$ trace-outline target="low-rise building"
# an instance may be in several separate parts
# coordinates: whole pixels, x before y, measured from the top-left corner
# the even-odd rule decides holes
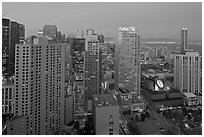
[[[118,103],[114,97],[113,95],[107,94],[99,94],[97,95],[93,95],[93,99],[92,99],[93,104],[92,108],[93,106],[93,118],[95,129],[96,136],[97,135],[119,135],[119,107]]]
[[[2,84],[2,114],[10,114],[14,113],[14,99],[13,101],[14,97],[14,93],[15,87],[14,83],[9,82],[5,81],[3,81]]]
[[[183,93],[183,96],[182,96],[184,100],[184,104],[189,105],[187,106],[197,105],[201,105],[202,103],[202,96],[198,96],[190,92],[186,93]]]
[[[130,113],[135,112],[140,112],[144,110],[145,109],[145,105],[144,101],[141,96],[134,96],[134,94],[130,93],[131,92],[127,89],[122,87],[120,87],[118,91],[116,91],[115,95],[117,98],[118,102],[120,106],[120,112],[122,113],[126,113],[126,112]]]

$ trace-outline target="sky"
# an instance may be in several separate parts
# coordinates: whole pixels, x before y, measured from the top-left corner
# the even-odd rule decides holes
[[[143,2],[116,2],[118,3],[112,2],[103,3],[95,2],[97,3],[84,2],[86,3],[80,2],[75,3],[67,2],[51,2],[47,3],[37,2],[35,3],[27,2],[2,2],[2,16],[10,19],[24,24],[26,29],[26,36],[36,35],[38,30],[42,29],[45,24],[50,25],[57,25],[58,30],[67,35],[68,34],[74,33],[77,29],[81,30],[94,29],[95,33],[101,33],[105,35],[105,37],[116,37],[120,26],[135,26],[138,32],[142,38],[159,38],[180,39],[181,32],[181,28],[185,27],[188,28],[188,38],[191,40],[202,40],[202,2],[190,2],[186,3],[182,2],[181,3],[175,2],[163,2],[165,3],[157,2],[153,3],[149,2],[141,3]]]

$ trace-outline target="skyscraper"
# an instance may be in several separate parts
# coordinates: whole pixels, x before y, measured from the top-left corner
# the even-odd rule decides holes
[[[201,57],[198,52],[187,52],[184,54],[175,54],[174,59],[174,86],[180,90],[182,92],[191,92],[195,94],[200,94],[202,91],[202,85],[201,80],[202,76],[201,71]]]
[[[23,43],[25,38],[25,29],[24,25],[17,22],[11,21],[9,20],[11,19],[2,18],[2,75],[7,78],[14,75],[15,67],[15,45],[21,43]]]
[[[60,130],[60,128],[64,122],[64,103],[65,81],[65,44],[59,43],[49,43],[48,39],[44,37],[32,37],[28,43],[16,45],[16,59],[15,84],[16,88],[15,93],[15,107],[14,113],[18,116],[26,116],[27,124],[27,134],[42,134],[53,134]]]
[[[2,21],[2,75],[3,77],[7,77],[10,69],[9,68],[9,49],[10,45],[9,47],[10,43],[10,20],[8,19],[3,18]]]
[[[102,61],[100,47],[97,35],[93,35],[93,30],[89,31],[87,31],[87,35],[85,43],[85,48],[84,73],[84,77],[85,95],[85,101],[84,105],[85,110],[88,109],[88,101],[90,101],[91,103],[92,95],[97,94],[99,94],[101,90],[101,78],[99,78],[103,75],[101,74],[102,70]]]
[[[184,53],[185,53],[185,49],[187,45],[187,32],[188,32],[187,28],[182,28],[181,33],[181,51],[179,52]]]
[[[115,46],[116,50],[116,61],[115,66],[116,70],[115,71],[116,75],[115,79],[116,85],[116,90],[120,89],[117,87],[123,87],[127,89],[133,94],[140,94],[140,75],[141,71],[140,58],[140,37],[136,31],[135,27],[121,27],[119,28],[118,39],[118,44]]]

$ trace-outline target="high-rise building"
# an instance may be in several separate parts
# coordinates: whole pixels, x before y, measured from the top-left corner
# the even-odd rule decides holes
[[[121,27],[119,28],[118,39],[118,44],[114,47],[116,48],[115,52],[116,56],[116,61],[115,65],[116,71],[115,69],[116,76],[115,74],[116,90],[120,89],[119,88],[119,87],[123,87],[129,90],[130,92],[131,93],[136,95],[140,94],[140,75],[141,71],[140,58],[140,37],[136,31],[135,27]]]
[[[43,28],[43,32],[44,36],[52,38],[52,40],[57,41],[57,29],[56,25],[45,25]]]
[[[2,76],[5,77],[3,76],[7,77],[9,73],[9,49],[10,45],[9,47],[10,43],[10,20],[8,19],[4,19],[3,17],[2,22]]]
[[[40,135],[49,134],[53,134],[60,130],[60,128],[64,122],[64,107],[65,85],[65,43],[50,43],[47,38],[43,37],[33,37],[27,43],[21,44],[16,45],[16,59],[15,66],[16,64],[15,77],[15,88],[16,86],[15,95],[15,107],[14,114],[17,116],[26,116],[27,128],[27,134],[42,134]]]
[[[92,112],[94,124],[95,130],[96,135],[119,135],[119,107],[118,103],[114,97],[112,96],[114,95],[106,94],[102,94],[98,95],[93,95],[93,114]]]
[[[186,28],[182,28],[181,33],[181,51],[179,52],[184,53],[185,53],[185,49],[187,46],[187,35],[188,29]]]
[[[184,54],[175,54],[174,59],[174,86],[177,88],[182,92],[186,93],[187,92],[191,92],[198,95],[199,94],[202,92],[202,81],[201,83],[202,76],[201,71],[202,67],[201,62],[202,64],[201,57],[198,52],[187,52]]]
[[[7,78],[11,76],[14,76],[15,66],[15,45],[21,43],[23,43],[25,38],[25,29],[24,25],[10,20],[11,19],[2,18],[2,76]]]
[[[84,67],[84,77],[85,95],[85,100],[84,107],[86,111],[89,107],[88,106],[89,103],[87,102],[90,101],[91,103],[92,95],[100,93],[101,89],[102,64],[102,60],[100,46],[97,35],[92,35],[93,30],[89,31],[87,32],[89,32],[86,38],[85,44],[85,48]]]
[[[73,88],[74,81],[73,66],[72,64],[73,62],[71,51],[71,44],[69,43],[67,43],[65,49],[65,89],[66,91],[64,101],[64,124],[68,124],[72,121],[74,120],[75,114],[74,116],[75,112],[75,98]]]

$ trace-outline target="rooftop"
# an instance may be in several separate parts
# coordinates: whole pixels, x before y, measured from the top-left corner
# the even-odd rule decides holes
[[[188,98],[195,97],[197,96],[190,92],[186,93],[182,93]]]
[[[119,91],[122,93],[130,93],[130,91],[125,88],[121,87],[120,86]]]
[[[2,86],[14,86],[14,79],[12,78],[8,78],[10,79],[3,79],[2,82]]]
[[[115,97],[114,99],[114,96],[109,94],[99,94],[97,95],[93,95],[94,100],[95,104],[97,107],[110,106],[118,106],[118,103]]]
[[[163,120],[158,120],[160,121],[156,120],[150,120],[152,121],[138,122],[136,124],[139,130],[142,135],[147,135],[160,134],[160,128],[164,127],[162,128],[164,128],[170,125],[167,121]]]
[[[184,133],[188,135],[202,135],[202,128],[196,128],[192,129],[184,129]]]

